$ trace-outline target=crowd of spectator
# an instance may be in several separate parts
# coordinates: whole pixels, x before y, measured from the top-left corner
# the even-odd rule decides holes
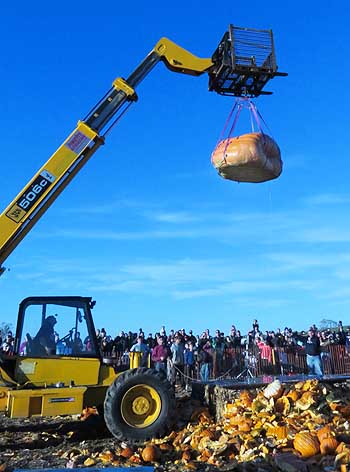
[[[327,346],[336,344],[345,346],[350,352],[350,329],[344,329],[343,324],[339,321],[337,328],[320,330],[314,325],[307,331],[297,332],[288,327],[274,331],[262,331],[257,320],[253,320],[252,328],[245,337],[233,324],[227,334],[218,329],[212,334],[208,328],[199,335],[195,335],[192,330],[181,329],[176,331],[171,329],[168,333],[163,325],[158,333],[146,335],[141,327],[137,333],[121,331],[117,336],[113,337],[107,333],[104,328],[96,330],[96,337],[101,351],[104,357],[117,357],[127,365],[131,353],[140,352],[142,365],[148,365],[150,361],[156,369],[165,373],[174,385],[177,380],[186,388],[190,380],[195,374],[205,382],[211,377],[216,377],[225,374],[223,362],[224,356],[228,351],[237,350],[244,356],[256,358],[261,357],[271,362],[273,354],[277,349],[282,348],[284,352],[293,352],[304,351],[307,355],[309,369],[318,374],[322,372],[322,367],[315,365],[313,356],[319,356],[322,362],[322,354],[327,352]],[[10,355],[14,348],[14,338],[10,330],[4,336],[0,331],[0,352]],[[90,338],[81,341],[81,350],[89,351]]]
[[[6,331],[8,332],[4,333],[0,330],[0,353],[2,353],[6,355],[10,355],[13,353],[15,340],[13,336],[12,331],[8,330]]]
[[[274,350],[280,348],[287,353],[303,352],[307,354],[309,370],[319,375],[320,371],[312,367],[308,352],[315,352],[310,349],[310,341],[317,337],[317,353],[322,361],[323,354],[327,353],[327,346],[334,345],[344,345],[350,353],[350,329],[344,329],[340,320],[336,329],[319,330],[314,324],[308,331],[297,332],[288,327],[274,331],[261,331],[257,320],[254,320],[250,331],[245,336],[232,324],[229,333],[225,335],[221,330],[217,330],[212,334],[208,328],[199,335],[195,335],[192,330],[181,329],[176,331],[172,329],[168,334],[164,326],[155,334],[150,333],[146,336],[142,328],[136,333],[122,331],[114,339],[106,333],[105,329],[97,330],[97,337],[101,350],[105,356],[125,356],[127,360],[130,352],[141,352],[144,359],[149,356],[156,369],[163,370],[174,384],[177,376],[184,386],[196,371],[201,379],[206,382],[210,377],[217,377],[223,374],[223,358],[228,351],[237,350],[244,356],[255,359],[261,357],[271,362]]]

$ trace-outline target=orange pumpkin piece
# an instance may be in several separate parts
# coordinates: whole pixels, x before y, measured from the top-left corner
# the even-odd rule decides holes
[[[142,450],[142,454],[141,455],[144,462],[153,462],[157,461],[159,456],[159,452],[157,447],[152,445],[148,445]]]
[[[341,408],[341,404],[340,406],[339,402],[330,402],[329,405],[330,409],[333,411],[339,410]]]
[[[290,399],[286,396],[281,396],[283,397],[278,398],[275,403],[275,411],[278,413],[283,413],[281,414],[286,415],[290,412],[290,408],[291,406],[289,400]]]
[[[220,465],[220,462],[218,460],[215,456],[211,456],[208,460],[207,463],[211,465],[213,465],[217,467],[221,466]]]
[[[102,462],[112,462],[115,458],[115,456],[113,452],[109,450],[100,453],[98,457]]]
[[[187,449],[183,451],[182,456],[182,460],[186,462],[190,461],[191,459],[191,450],[189,449]]]
[[[288,392],[286,396],[292,400],[294,402],[295,402],[299,399],[300,395],[300,393],[296,390],[292,390]]]
[[[163,451],[164,451],[168,452],[173,450],[174,449],[172,445],[165,443],[163,443],[159,445],[160,450]]]
[[[287,439],[288,437],[288,433],[289,431],[287,426],[285,425],[279,425],[281,426],[276,426],[276,427],[272,429],[272,434],[279,440]]]
[[[207,424],[213,422],[213,419],[209,412],[210,411],[203,411],[199,416],[199,418],[198,419],[200,424]]]
[[[123,448],[120,454],[120,456],[124,457],[124,458],[128,459],[132,456],[134,452],[133,451],[130,447],[126,447],[124,448]]]
[[[238,424],[238,430],[242,432],[247,432],[251,431],[252,425],[252,420],[251,420],[247,418],[246,419],[242,419]]]
[[[303,383],[302,390],[305,391],[314,391],[317,389],[318,385],[318,380],[314,379],[309,379],[311,380],[307,380]]]
[[[242,405],[246,408],[247,408],[251,407],[253,399],[253,397],[249,391],[245,390],[243,390],[240,394],[240,400]]]
[[[350,450],[350,445],[347,444],[343,442],[340,442],[337,447],[336,449],[336,453],[339,454],[340,454],[344,452],[349,452]]]
[[[305,411],[305,410],[309,409],[312,405],[316,403],[315,395],[312,391],[307,391],[295,402],[295,406],[301,410]]]
[[[317,436],[309,432],[300,432],[295,435],[295,438],[293,443],[294,447],[302,456],[306,458],[314,456],[320,452],[320,444],[317,438]]]
[[[350,404],[343,406],[339,409],[340,412],[343,416],[344,417],[348,418],[350,415]]]
[[[324,438],[326,438],[332,435],[334,432],[333,426],[329,424],[326,424],[324,427],[320,428],[317,432],[317,437],[320,443]]]
[[[129,458],[130,462],[137,464],[141,464],[142,462],[142,461],[139,455],[138,454],[134,454]]]
[[[333,454],[338,446],[338,442],[334,436],[330,435],[329,436],[322,439],[320,443],[320,450],[322,455],[324,455]]]
[[[83,409],[82,414],[80,418],[83,421],[85,421],[89,416],[94,415],[98,415],[98,413],[97,408],[93,407],[87,407]]]
[[[186,433],[184,430],[179,432],[173,442],[173,445],[176,447],[180,445],[182,443]]]
[[[197,460],[201,462],[207,462],[207,461],[211,455],[209,451],[207,450],[203,450],[200,456],[198,456]]]
[[[349,451],[344,451],[344,452],[337,455],[335,459],[334,463],[336,466],[343,465],[341,464],[348,466],[350,462],[350,451],[348,450]],[[346,468],[345,471],[348,472],[348,468]],[[340,469],[341,471],[344,469]]]
[[[211,440],[215,440],[216,436],[216,434],[215,430],[211,429],[204,429],[199,433],[200,437],[207,437]]]

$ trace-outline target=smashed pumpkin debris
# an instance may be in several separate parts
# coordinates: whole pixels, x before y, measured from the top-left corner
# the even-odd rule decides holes
[[[96,450],[94,443],[85,440],[76,447],[56,452],[58,459],[66,461],[65,467],[104,467],[108,465],[124,467],[131,467],[135,465],[153,465],[156,471],[211,470],[225,471],[232,470],[291,471],[345,471],[350,461],[350,392],[348,386],[333,386],[322,384],[315,380],[308,380],[294,385],[283,386],[276,381],[264,388],[251,391],[231,391],[231,398],[224,406],[222,416],[219,420],[215,421],[209,410],[193,400],[184,400],[179,407],[187,410],[181,421],[181,414],[177,415],[179,423],[169,435],[154,440],[142,446],[116,442],[113,438],[103,441],[104,446]],[[85,411],[81,418],[86,421],[79,423],[87,427],[91,416],[98,416],[96,411]],[[5,463],[0,464],[6,471]],[[11,471],[11,463],[6,465]],[[68,430],[65,437],[69,438]]]

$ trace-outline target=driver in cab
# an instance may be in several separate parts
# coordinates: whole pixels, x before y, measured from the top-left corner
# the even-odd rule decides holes
[[[33,341],[37,355],[54,355],[56,352],[55,334],[54,327],[57,322],[56,316],[51,315],[44,319],[41,327],[35,337],[34,337]]]

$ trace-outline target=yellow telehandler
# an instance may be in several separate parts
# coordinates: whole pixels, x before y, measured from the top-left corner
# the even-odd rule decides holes
[[[107,426],[115,437],[133,442],[142,442],[163,433],[171,423],[174,412],[174,391],[165,377],[149,367],[142,367],[142,361],[137,353],[130,357],[130,366],[117,365],[114,358],[104,359],[98,344],[91,312],[94,303],[90,297],[30,297],[20,302],[14,352],[9,355],[0,354],[0,410],[13,418],[23,417],[79,414],[85,406],[95,406],[103,410]],[[171,71],[198,76],[207,72],[209,76],[209,90],[224,95],[255,97],[269,93],[262,90],[271,77],[287,75],[277,71],[272,31],[243,28],[230,25],[211,58],[199,58],[167,39],[163,37],[136,69],[126,80],[120,77],[114,80],[113,86],[40,169],[0,215],[0,274],[5,271],[3,264],[5,260],[104,141],[106,135],[119,120],[130,104],[137,100],[135,88],[158,62],[162,61]]]
[[[68,296],[53,297],[29,297],[22,301],[19,308],[14,350],[11,355],[1,356],[0,373],[0,410],[13,418],[37,416],[68,415],[80,413],[85,406],[95,406],[104,413],[106,423],[112,434],[118,438],[134,442],[141,442],[164,432],[169,425],[174,412],[174,391],[164,375],[148,367],[139,367],[144,364],[140,353],[130,353],[130,364],[120,364],[120,358],[109,357],[104,359],[97,339],[92,316],[92,309],[95,303],[90,297]]]

